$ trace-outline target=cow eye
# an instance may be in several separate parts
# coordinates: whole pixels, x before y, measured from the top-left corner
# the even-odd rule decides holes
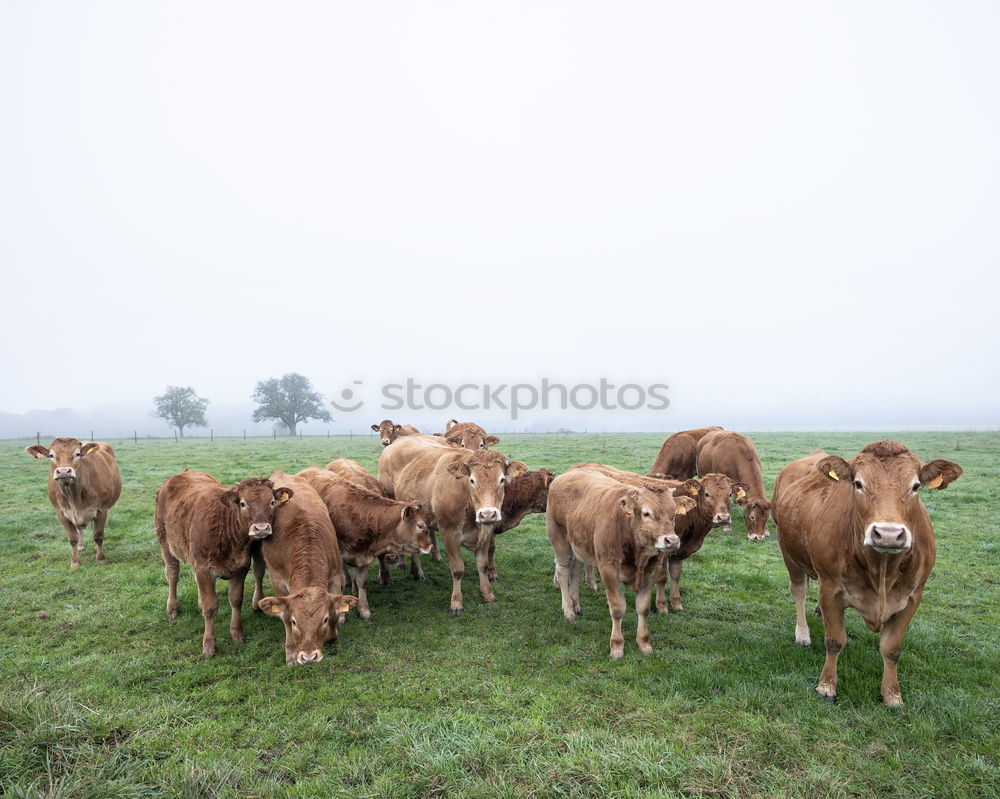
[[[245,508],[248,506],[247,505],[246,501],[241,499],[240,502],[240,506],[241,508]]]
[[[861,490],[863,489],[863,485],[861,481],[857,479],[854,481],[854,485],[856,489]]]
[[[460,448],[466,448],[466,446],[464,442],[461,442],[460,446],[462,447]]]
[[[499,483],[502,485],[506,482],[506,478],[505,476],[501,476],[499,479]]]
[[[642,516],[646,518],[647,518],[651,517],[651,513],[647,510],[643,510],[642,512]]]
[[[469,480],[471,485],[474,486],[476,485],[476,481],[474,477],[470,476]]]
[[[323,621],[323,624],[326,625],[329,623],[329,616],[326,616]]]
[[[290,621],[292,626],[297,627],[297,621],[293,618],[291,618]]]
[[[275,501],[272,499],[270,502],[270,507],[272,507],[273,508],[275,504]]]
[[[912,486],[912,492],[917,493],[921,485],[918,481]]]

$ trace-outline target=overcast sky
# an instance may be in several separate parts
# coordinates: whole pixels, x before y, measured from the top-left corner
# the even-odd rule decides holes
[[[756,419],[760,425],[907,424],[997,426],[1000,254],[1000,6],[995,2],[514,2],[228,3],[6,2],[0,5],[0,255],[6,297],[0,370],[0,412],[148,402],[168,384],[193,386],[217,406],[246,403],[257,379],[300,371],[329,399],[361,379],[372,404],[379,385],[412,376],[425,382],[617,381],[671,386],[663,423]]]

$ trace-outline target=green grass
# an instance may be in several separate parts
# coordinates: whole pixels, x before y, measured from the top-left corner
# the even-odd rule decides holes
[[[202,660],[195,584],[187,566],[180,582],[181,616],[172,624],[165,619],[166,590],[152,524],[153,496],[163,479],[189,466],[229,481],[351,456],[372,469],[380,448],[374,438],[116,442],[125,487],[106,532],[108,564],[96,567],[90,543],[78,571],[69,570],[69,547],[45,495],[46,464],[30,459],[16,442],[4,442],[0,454],[0,793],[11,796],[91,797],[178,796],[521,797],[786,796],[999,797],[1000,685],[997,504],[1000,434],[909,433],[896,435],[925,460],[943,456],[962,463],[966,475],[946,491],[924,494],[938,533],[939,560],[906,640],[899,671],[906,707],[888,712],[878,698],[881,669],[876,636],[851,612],[837,705],[826,705],[813,691],[823,660],[820,620],[810,617],[814,645],[806,650],[793,644],[794,612],[777,543],[749,544],[738,515],[731,535],[714,532],[684,570],[684,613],[650,617],[654,654],[642,657],[635,648],[631,594],[623,660],[608,660],[609,617],[603,593],[582,592],[583,619],[572,625],[562,618],[542,516],[534,516],[498,540],[498,605],[481,603],[467,552],[466,613],[449,617],[450,576],[444,564],[425,564],[429,581],[417,584],[401,573],[392,587],[371,586],[372,621],[349,617],[335,651],[315,667],[285,667],[281,622],[244,610],[245,645],[228,639],[228,603],[221,597],[216,658]],[[601,461],[645,472],[664,437],[659,435],[508,435],[500,448],[531,466],[560,471],[581,461]],[[848,457],[876,436],[869,434],[764,434],[752,436],[762,455],[768,490],[780,466],[818,446]]]

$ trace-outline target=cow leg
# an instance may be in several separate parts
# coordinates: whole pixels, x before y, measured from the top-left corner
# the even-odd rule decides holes
[[[252,610],[259,611],[259,602],[264,597],[263,588],[263,580],[265,569],[265,565],[263,557],[258,551],[252,551],[252,565],[254,576],[254,590],[251,604]]]
[[[609,610],[612,620],[612,630],[610,642],[610,657],[617,660],[624,655],[624,640],[622,632],[622,622],[626,609],[626,602],[618,574],[612,567],[607,567],[600,570],[602,581],[605,587]]]
[[[218,597],[216,593],[216,579],[206,572],[196,571],[196,577],[199,594],[199,607],[205,623],[203,639],[203,657],[210,657],[214,655],[216,646],[216,641],[214,629],[214,622],[218,609]]]
[[[96,560],[99,564],[105,561],[105,556],[103,546],[105,529],[108,513],[107,509],[100,509],[97,513],[93,523],[94,525],[92,537],[95,545],[96,555]]]
[[[653,586],[652,581],[647,581],[636,594],[637,630],[636,641],[641,653],[649,655],[652,651],[648,627],[648,616],[650,610]]]
[[[898,681],[897,666],[901,653],[903,638],[906,630],[921,601],[923,589],[919,589],[908,601],[906,606],[887,621],[880,634],[880,650],[883,660],[883,674],[881,693],[885,705],[889,707],[900,707],[903,703],[900,687]]]
[[[565,618],[569,621],[575,621],[578,616],[572,597],[571,574],[575,559],[565,528],[552,518],[547,516],[547,535],[553,547],[555,558],[555,567],[553,579],[560,589],[562,610]]]
[[[71,558],[71,568],[76,568],[80,566],[80,551],[83,538],[82,532],[62,513],[58,511],[57,516],[64,527],[70,544],[72,553]]]
[[[796,608],[795,643],[805,646],[811,646],[811,637],[806,618],[805,604],[808,587],[808,576],[803,572],[790,570],[789,589],[795,603]]]
[[[229,580],[228,597],[231,610],[230,633],[231,639],[237,643],[244,643],[244,637],[241,616],[245,585],[245,579],[249,568],[245,568],[235,572]]]
[[[460,546],[459,532],[443,531],[442,534],[444,541],[453,580],[453,587],[450,604],[450,613],[455,616],[463,611],[463,604],[461,584],[465,568]]]
[[[367,597],[366,585],[368,577],[369,567],[369,563],[355,567],[353,580],[355,593],[358,599],[358,613],[362,619],[370,619],[371,615]]]
[[[498,578],[495,562],[495,547],[496,549],[495,534],[491,538],[489,548],[487,574],[490,582],[496,582]]]
[[[598,588],[596,579],[594,566],[587,564],[585,568],[586,572],[585,581],[587,586],[592,592],[596,592]]]
[[[661,580],[657,581],[655,588],[655,609],[657,613],[664,614],[668,613],[666,594],[666,576]]]
[[[166,612],[167,618],[171,620],[176,619],[179,609],[179,604],[177,596],[177,585],[179,576],[180,564],[179,560],[172,555],[164,542],[161,541],[162,556],[164,563],[164,571],[168,589],[168,595],[166,607]]]
[[[824,591],[825,585],[820,581],[820,601],[824,630],[824,642],[826,653],[826,658],[816,691],[829,701],[835,701],[837,684],[837,664],[839,656],[846,644],[846,631],[844,623],[844,606],[841,599],[829,591]]]
[[[582,612],[579,595],[579,591],[581,572],[583,568],[583,562],[575,558],[575,555],[570,563],[569,584],[569,592],[573,610],[577,618],[581,616]]]
[[[492,603],[497,601],[492,589],[491,582],[489,578],[490,547],[494,539],[493,525],[481,525],[479,543],[475,552],[475,557],[479,578],[481,594],[485,602]]]
[[[679,584],[683,565],[683,560],[677,559],[671,559],[668,563],[669,573],[671,582],[670,599],[671,609],[677,613],[683,610],[681,600]]]
[[[385,555],[379,555],[379,584],[387,586],[392,585],[392,581],[391,572],[386,562]],[[399,560],[401,567],[405,567],[405,556],[401,556]]]
[[[429,531],[432,542],[431,556],[434,561],[439,563],[444,562],[439,550],[436,532],[433,529]]]
[[[421,581],[426,580],[425,574],[422,568],[421,557],[418,553],[411,556],[411,575],[413,579]]]

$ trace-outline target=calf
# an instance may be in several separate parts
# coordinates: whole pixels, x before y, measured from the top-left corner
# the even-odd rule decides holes
[[[707,535],[713,528],[727,525],[730,521],[729,499],[741,490],[746,491],[749,487],[744,483],[735,483],[723,474],[708,474],[698,479],[675,483],[676,495],[693,497],[696,503],[694,508],[675,520],[675,530],[680,539],[680,548],[668,558],[669,578],[671,582],[670,604],[675,613],[683,610],[680,595],[679,583],[684,561],[700,550]],[[656,608],[659,613],[667,613],[666,575],[656,584]]]
[[[254,541],[271,535],[273,516],[277,505],[290,499],[294,491],[287,488],[275,489],[271,481],[254,478],[243,480],[230,489],[208,474],[186,471],[167,479],[156,493],[154,524],[161,550],[168,589],[167,618],[174,620],[180,610],[176,591],[181,562],[190,563],[195,574],[199,596],[199,607],[204,620],[203,657],[213,657],[216,647],[214,623],[219,604],[216,588],[216,579],[228,580],[231,611],[230,635],[235,643],[244,642],[241,615],[245,578],[250,566],[250,547]]]
[[[263,540],[253,562],[255,581],[253,607],[273,616],[280,616],[285,628],[285,658],[288,665],[321,662],[325,642],[337,639],[340,616],[359,603],[355,597],[342,595],[344,576],[341,554],[336,534],[325,504],[307,480],[278,471],[270,477],[278,488],[291,488],[294,493],[292,499],[280,505],[275,515],[273,535]],[[262,585],[265,565],[276,596],[263,597]]]
[[[582,466],[573,468],[552,480],[547,503],[547,533],[554,550],[564,616],[572,622],[580,615],[579,586],[581,566],[586,563],[597,567],[605,587],[612,624],[610,656],[615,659],[622,657],[625,646],[620,624],[626,609],[622,583],[636,592],[637,644],[643,653],[651,653],[647,620],[653,584],[664,569],[667,553],[678,550],[680,541],[674,530],[674,519],[679,505],[685,509],[694,505],[691,499],[681,497],[676,504],[670,490],[661,481],[649,480],[639,488],[619,480],[600,470]]]
[[[779,545],[789,574],[789,586],[796,605],[795,641],[807,647],[811,642],[804,609],[809,578],[819,581],[819,606],[823,622],[826,659],[816,691],[830,701],[836,700],[838,658],[846,643],[844,612],[848,606],[859,612],[870,629],[879,633],[883,668],[881,695],[886,706],[902,705],[897,670],[904,634],[920,603],[924,586],[934,564],[936,549],[933,526],[919,495],[921,489],[943,489],[963,475],[960,465],[944,459],[923,463],[903,445],[889,440],[868,444],[850,461],[818,451],[785,467],[776,484],[774,506]]]
[[[509,483],[506,489],[501,510],[501,520],[494,528],[494,537],[490,545],[487,572],[489,582],[496,582],[498,578],[494,559],[495,547],[495,536],[517,527],[527,514],[545,513],[549,485],[554,477],[553,473],[545,468],[535,471],[530,471]]]
[[[45,458],[50,461],[51,469],[48,481],[48,496],[56,512],[56,516],[66,531],[71,548],[71,568],[80,566],[80,553],[85,547],[84,528],[92,522],[97,563],[102,563],[105,559],[103,544],[108,511],[117,501],[121,492],[121,477],[112,446],[102,442],[81,443],[77,438],[55,438],[48,447],[33,444],[25,449],[27,453],[39,459]]]
[[[769,537],[767,523],[771,506],[765,496],[760,458],[750,440],[741,434],[730,431],[714,431],[704,436],[697,446],[697,474],[719,473],[749,486],[749,490],[737,490],[734,495],[735,502],[743,508],[744,518],[748,532],[748,540],[761,541]]]
[[[388,552],[408,554],[430,553],[432,515],[417,502],[397,501],[371,491],[326,470],[312,467],[300,472],[297,476],[306,480],[317,492],[325,504],[330,518],[334,526],[344,562],[354,568],[353,584],[358,601],[359,615],[366,620],[371,616],[366,590],[368,571],[372,561]]]
[[[379,434],[380,440],[383,447],[387,446],[392,443],[398,438],[404,436],[420,434],[420,431],[415,427],[411,425],[400,425],[393,423],[390,419],[385,419],[379,423],[371,425],[371,429]]]

